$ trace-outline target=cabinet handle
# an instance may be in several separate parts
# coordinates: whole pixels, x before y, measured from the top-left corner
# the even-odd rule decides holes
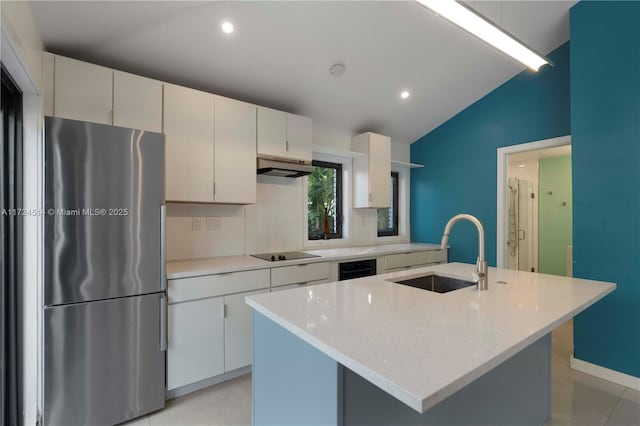
[[[368,196],[368,201],[371,202],[372,200],[372,193],[369,193]]]
[[[297,285],[302,286],[308,284],[308,282],[300,282],[302,283],[297,283]]]
[[[166,265],[166,206],[161,204],[160,209],[160,248],[161,278],[161,285],[160,289],[164,292],[167,288]]]
[[[214,181],[213,186],[213,193],[215,196],[216,192],[216,184]]]
[[[288,152],[289,150],[289,143],[287,139],[285,142],[285,152]]]
[[[167,299],[163,295],[160,299],[160,351],[167,351],[167,339],[168,341],[167,335],[168,331],[167,326]]]
[[[223,303],[222,308],[222,317],[223,319],[227,317],[227,305]]]

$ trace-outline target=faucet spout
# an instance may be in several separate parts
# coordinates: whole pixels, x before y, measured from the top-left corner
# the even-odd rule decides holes
[[[476,264],[476,273],[474,274],[476,279],[476,285],[479,290],[487,290],[488,288],[487,264],[485,256],[485,242],[484,229],[482,224],[476,217],[469,214],[458,214],[450,219],[447,223],[445,227],[441,242],[441,248],[446,250],[451,230],[454,224],[461,220],[467,220],[471,222],[476,226],[478,233],[478,256]]]

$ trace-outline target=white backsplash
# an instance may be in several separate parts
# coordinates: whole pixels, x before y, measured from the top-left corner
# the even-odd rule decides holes
[[[303,179],[295,179],[260,175],[257,179],[257,204],[245,206],[245,218],[246,224],[245,245],[247,254],[271,252],[276,251],[291,251],[298,250],[302,247],[303,224],[302,185]]]
[[[304,178],[295,179],[266,176],[257,176],[257,204],[244,206],[222,205],[174,204],[167,206],[167,260],[176,260],[250,254],[279,251],[299,250],[304,248],[304,228],[305,224],[303,220]],[[375,209],[349,209],[350,221],[345,227],[350,239],[343,241],[321,242],[336,245],[358,245],[373,244],[383,242],[376,237],[377,214]],[[314,122],[314,143],[331,146],[341,149],[349,149],[351,134],[319,126]],[[392,144],[392,158],[402,161],[409,161],[409,145]],[[214,230],[206,230],[206,217],[219,218],[219,228]],[[192,217],[202,217],[202,230],[192,231]],[[401,199],[401,203],[408,212],[408,200]],[[399,240],[408,241],[408,225],[405,237],[395,238]],[[351,182],[344,183],[350,187],[345,190],[350,190]]]
[[[219,205],[169,204],[167,208],[166,233],[167,243],[167,260],[173,260],[236,255],[241,255],[245,253],[245,206]],[[206,217],[212,217],[219,218],[219,230],[206,230]],[[198,231],[192,231],[192,217],[203,217],[202,230]]]

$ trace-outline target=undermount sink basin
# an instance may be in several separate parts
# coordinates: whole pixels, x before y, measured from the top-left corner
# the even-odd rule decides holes
[[[412,287],[439,293],[444,293],[465,288],[476,285],[475,282],[443,276],[435,274],[427,274],[429,275],[417,276],[402,280],[393,280],[394,283],[410,286]]]

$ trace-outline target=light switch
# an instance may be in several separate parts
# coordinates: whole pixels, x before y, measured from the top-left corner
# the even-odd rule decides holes
[[[206,220],[206,230],[208,231],[212,231],[219,230],[220,228],[220,218],[218,217],[207,217]]]
[[[202,221],[203,218],[201,217],[192,217],[192,231],[201,231],[203,228]]]

